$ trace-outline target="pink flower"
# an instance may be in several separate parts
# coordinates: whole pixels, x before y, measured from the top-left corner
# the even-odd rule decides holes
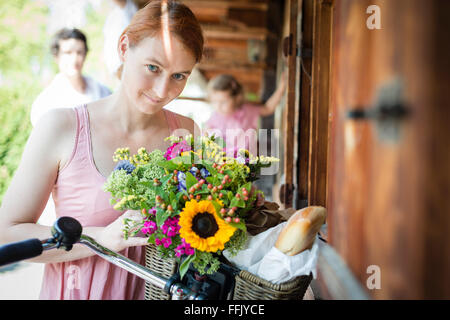
[[[195,252],[195,250],[191,247],[189,243],[186,243],[185,239],[182,238],[182,244],[181,244],[175,248],[175,253],[178,258],[184,254],[189,255],[193,255]]]
[[[167,238],[161,238],[163,239],[156,238],[155,240],[155,244],[158,246],[162,245],[166,248],[169,248],[172,243],[172,239],[169,237]]]
[[[168,218],[160,228],[161,229],[163,234],[167,235],[169,237],[173,237],[177,235],[178,234],[181,227],[178,224],[179,218],[177,217],[171,217],[173,218]]]
[[[184,140],[178,143],[175,143],[167,149],[165,155],[164,153],[164,157],[167,159],[165,160],[170,160],[178,156],[183,152],[186,151],[190,151],[191,149],[190,145],[185,141]]]
[[[152,234],[157,230],[157,226],[155,222],[151,221],[146,221],[144,222],[144,226],[141,230],[142,233],[147,234]]]
[[[172,243],[172,239],[169,237],[167,238],[165,238],[161,239],[162,243],[165,248],[169,248]]]

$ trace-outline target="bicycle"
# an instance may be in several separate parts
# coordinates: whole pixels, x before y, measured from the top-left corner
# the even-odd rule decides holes
[[[205,277],[198,277],[192,268],[188,271],[182,281],[178,273],[169,278],[165,278],[158,274],[120,254],[109,249],[99,244],[92,238],[86,235],[82,234],[82,226],[77,220],[71,217],[60,217],[55,222],[51,230],[52,237],[42,240],[34,238],[7,244],[0,246],[0,267],[6,265],[24,260],[33,258],[40,255],[45,251],[55,249],[63,249],[67,251],[71,250],[74,244],[78,243],[86,246],[92,250],[98,255],[117,266],[128,271],[163,290],[170,295],[172,300],[230,300],[234,286],[234,278],[238,270],[222,263],[219,269],[214,275]]]

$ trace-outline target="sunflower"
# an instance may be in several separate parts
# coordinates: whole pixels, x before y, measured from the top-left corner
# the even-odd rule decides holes
[[[211,201],[204,200],[197,202],[195,199],[187,202],[180,214],[179,225],[181,226],[180,235],[188,243],[193,247],[201,251],[210,252],[215,252],[219,250],[223,250],[225,243],[227,243],[235,232],[236,228],[228,224],[218,216]]]

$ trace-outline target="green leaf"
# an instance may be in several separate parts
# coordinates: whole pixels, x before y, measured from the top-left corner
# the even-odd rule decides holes
[[[172,174],[169,174],[164,176],[160,179],[161,184],[162,183],[163,184],[167,183],[167,182],[172,176]]]
[[[231,200],[230,207],[234,207],[245,208],[245,202],[241,199],[239,199],[235,197]]]
[[[179,157],[176,157],[170,160],[170,162],[174,164],[178,167],[178,166],[183,164],[183,160],[182,157],[178,156]]]
[[[220,212],[221,208],[222,208],[220,204],[216,201],[211,201],[211,202],[213,205],[215,209],[217,214],[221,217],[222,217],[221,213]]]
[[[207,177],[206,181],[207,180],[208,182],[208,178],[213,178],[211,177],[217,175],[217,171],[212,165],[205,161],[203,161],[203,164],[211,175],[212,176]]]
[[[171,203],[172,206],[175,213],[178,209],[178,205],[179,201],[178,203],[177,199],[173,199]]]
[[[186,185],[188,191],[193,185],[194,185],[198,182],[196,178],[188,171],[186,173]]]
[[[187,165],[191,165],[192,164],[194,159],[189,154],[188,156],[184,155],[186,156],[181,156],[180,158],[183,164]]]
[[[246,226],[244,222],[240,221],[239,223],[232,222],[228,223],[232,226],[245,232],[247,231]]]
[[[208,194],[212,193],[208,190],[198,190],[200,191],[195,191],[194,194],[195,195],[201,194],[200,195],[204,194]]]
[[[168,217],[170,216],[170,212],[167,211],[160,208],[157,208],[156,217],[156,222],[158,227],[162,226]]]
[[[171,202],[171,203],[176,200],[176,196],[174,192],[172,190],[169,195],[169,202]]]
[[[156,234],[157,233],[154,233],[150,235],[148,239],[148,243],[153,244],[155,244]]]
[[[166,190],[160,189],[158,190],[156,190],[156,195],[158,195],[162,198],[164,202],[167,202],[168,200],[168,194],[164,191]]]
[[[176,169],[177,169],[178,165],[175,160],[174,162],[173,160],[177,158],[175,158],[169,161],[163,161],[157,162],[157,165],[161,167],[172,171]]]
[[[148,188],[154,188],[153,182],[147,181],[138,181],[138,185],[139,184]]]
[[[182,192],[178,192],[176,195],[176,201],[178,202],[182,201],[180,200],[183,195],[186,194],[187,196],[187,193],[183,190]]]
[[[193,260],[195,260],[196,254],[196,253],[193,255],[191,255],[186,258],[181,264],[179,268],[179,271],[181,279],[183,279],[184,276],[188,270],[190,265]]]
[[[253,183],[249,182],[247,183],[240,188],[242,190],[243,188],[247,188],[246,189],[250,194],[251,186],[252,188],[252,184]],[[240,193],[242,192],[241,190]]]

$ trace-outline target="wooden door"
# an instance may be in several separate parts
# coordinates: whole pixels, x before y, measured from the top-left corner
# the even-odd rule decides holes
[[[375,272],[373,266],[379,270],[381,288],[367,289],[371,297],[379,299],[397,299],[450,298],[450,205],[449,201],[450,169],[450,150],[448,143],[450,136],[448,92],[450,88],[449,61],[450,51],[448,39],[450,2],[437,0],[424,1],[420,0],[336,0],[334,4],[332,80],[330,119],[330,143],[328,187],[328,227],[330,243],[344,259],[364,287]],[[396,96],[400,98],[392,112],[376,107],[389,105]],[[379,21],[381,29],[374,28]],[[402,107],[407,113],[398,112]],[[374,15],[378,11],[380,21]]]

